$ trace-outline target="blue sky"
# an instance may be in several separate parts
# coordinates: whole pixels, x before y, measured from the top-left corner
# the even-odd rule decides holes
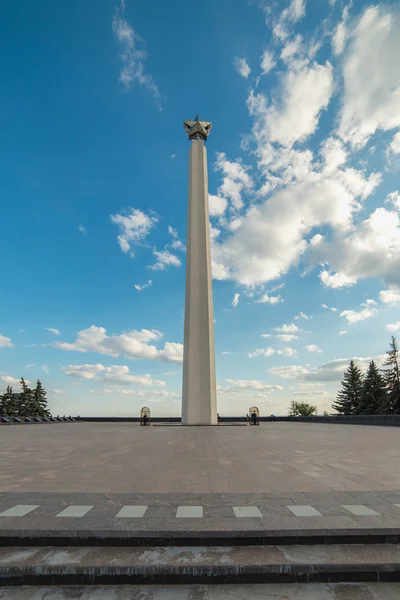
[[[356,357],[364,368],[372,357],[381,361],[391,335],[399,332],[400,274],[400,71],[399,10],[397,5],[325,0],[262,2],[219,0],[188,1],[62,2],[9,2],[1,27],[1,184],[3,285],[0,301],[0,389],[22,377],[44,381],[53,413],[91,415],[137,415],[142,405],[149,405],[155,415],[180,415],[188,149],[189,144],[181,122],[198,114],[213,123],[208,149],[219,414],[243,414],[255,403],[264,414],[285,414],[291,400],[311,400],[321,411],[329,408],[349,358]]]

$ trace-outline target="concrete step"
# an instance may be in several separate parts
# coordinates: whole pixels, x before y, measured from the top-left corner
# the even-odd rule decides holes
[[[0,548],[0,586],[43,585],[78,585],[179,584],[271,583],[347,582],[391,582],[400,581],[400,544],[376,544],[372,545],[356,544],[338,544],[309,546],[299,545],[282,546],[158,547],[46,547]]]
[[[254,600],[386,600],[398,600],[400,596],[400,583],[347,583],[313,584],[248,584],[204,585],[159,585],[87,586],[21,586],[0,588],[0,600]]]

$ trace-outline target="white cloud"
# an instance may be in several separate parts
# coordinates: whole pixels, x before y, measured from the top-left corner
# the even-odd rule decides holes
[[[111,215],[111,221],[119,227],[120,233],[117,238],[119,244],[121,249],[124,253],[129,253],[132,257],[134,254],[132,247],[135,246],[141,245],[149,234],[151,230],[158,221],[157,217],[151,215],[147,215],[139,209],[129,208],[125,215],[119,214]]]
[[[400,78],[400,64],[398,60],[400,53],[400,15],[396,9],[383,5],[367,7],[353,29],[349,33],[351,40],[348,50],[344,58],[343,74],[344,78],[344,89],[343,106],[339,129],[341,137],[355,147],[362,147],[377,130],[388,130],[400,127],[400,104],[399,100]]]
[[[247,79],[251,73],[251,69],[247,62],[245,58],[235,58],[233,62],[234,66],[236,70],[243,78]]]
[[[78,230],[84,234],[87,234],[87,230],[86,229],[83,225],[79,225],[78,228]]]
[[[302,312],[300,312],[299,315],[293,316],[294,320],[298,320],[298,319],[302,318],[306,320],[312,319],[310,318],[312,317]]]
[[[151,360],[158,360],[164,362],[182,362],[183,352],[183,345],[179,343],[166,342],[162,350],[158,349],[154,344],[162,338],[163,334],[156,330],[151,330],[143,329],[140,331],[133,330],[125,332],[121,334],[115,334],[108,336],[105,328],[93,326],[79,332],[74,343],[60,342],[55,342],[54,347],[67,351],[88,352],[94,352],[115,357],[121,355],[131,358],[139,358]]]
[[[135,289],[140,292],[144,289],[151,286],[152,284],[152,280],[148,280],[145,284],[141,285],[137,284],[134,285]]]
[[[121,13],[117,10],[114,16],[112,24],[112,29],[119,43],[121,51],[120,58],[122,63],[122,67],[119,79],[125,90],[130,90],[135,82],[142,86],[155,98],[158,107],[161,111],[161,95],[158,87],[150,74],[145,73],[144,62],[146,58],[146,53],[143,49],[143,40],[131,26],[124,17],[124,7],[122,4]],[[137,47],[142,45],[142,49]]]
[[[256,391],[268,394],[274,391],[282,391],[284,388],[280,385],[276,385],[266,384],[258,380],[241,380],[225,379],[227,385],[222,386],[218,385],[217,388],[217,394],[231,394],[239,392],[248,391]]]
[[[256,356],[262,356],[269,357],[275,355],[279,355],[289,357],[296,357],[298,352],[294,349],[289,347],[277,350],[271,347],[269,347],[265,349],[257,349],[252,352],[248,353],[249,358],[252,358]]]
[[[237,210],[241,209],[243,205],[242,197],[241,196],[243,192],[248,191],[252,188],[253,183],[248,173],[249,168],[243,165],[238,161],[232,161],[227,160],[225,153],[218,152],[216,158],[215,168],[223,173],[223,179],[222,184],[218,189],[218,195],[230,201],[233,208]]]
[[[326,287],[335,289],[345,287],[349,287],[353,285],[357,282],[357,278],[348,276],[342,273],[334,273],[332,274],[325,270],[320,272],[319,277],[324,286]]]
[[[305,0],[292,0],[289,6],[281,12],[278,18],[272,18],[273,32],[275,38],[280,41],[284,41],[289,35],[294,24],[303,17],[305,16],[305,7],[306,3]],[[268,21],[271,13],[270,6],[266,3],[264,10]]]
[[[150,269],[158,271],[165,270],[170,266],[176,267],[180,267],[182,264],[181,260],[175,255],[170,252],[169,250],[165,249],[161,251],[154,249],[152,254],[156,257],[156,262],[152,265],[149,266]]]
[[[333,312],[337,312],[337,308],[333,307],[331,307],[325,304],[321,304],[321,306],[325,309],[329,310]]]
[[[169,225],[168,226],[168,233],[175,239],[177,239],[179,237],[176,229]]]
[[[335,55],[340,55],[343,51],[345,46],[347,35],[347,24],[349,7],[347,6],[343,9],[342,20],[336,27],[334,35],[332,39],[332,45],[333,51]]]
[[[280,57],[283,61],[290,61],[295,55],[299,53],[302,47],[302,36],[299,34],[294,38],[286,43],[281,52]]]
[[[342,379],[343,375],[349,364],[351,358],[339,358],[323,364],[315,368],[304,367],[296,365],[269,368],[269,373],[288,379],[296,379],[302,381],[322,382],[327,381],[338,382]],[[376,357],[357,357],[352,359],[364,372],[367,368],[372,358],[378,366],[382,365],[385,359],[385,355],[381,355]]]
[[[351,232],[346,236],[340,235],[330,241],[324,241],[310,251],[310,260],[314,262],[329,263],[334,273],[330,274],[324,270],[320,275],[321,281],[328,287],[338,288],[350,286],[360,279],[375,277],[383,277],[389,285],[400,284],[400,214],[381,207],[375,210],[369,217],[352,228]]]
[[[308,352],[315,352],[319,353],[321,352],[320,348],[316,345],[310,344],[312,345],[306,345],[305,348]]]
[[[209,216],[220,216],[224,214],[226,210],[228,204],[226,198],[214,195],[208,194],[209,206]]]
[[[339,330],[339,335],[345,335],[349,332],[345,330],[341,330],[340,332]]]
[[[14,345],[9,337],[4,336],[0,334],[0,348],[5,347],[13,347]]]
[[[170,157],[172,160],[176,158],[176,154],[174,153],[172,153]]]
[[[389,304],[393,304],[400,303],[400,286],[394,285],[393,286],[389,286],[389,288],[385,290],[380,291],[379,294],[379,299],[384,303]]]
[[[53,334],[57,336],[61,335],[61,333],[58,329],[52,328],[45,328],[45,330],[46,330]]]
[[[298,336],[293,334],[277,334],[276,337],[278,339],[281,341],[288,342],[298,339]]]
[[[316,130],[321,111],[327,108],[333,89],[333,82],[332,67],[329,62],[324,65],[316,64],[310,65],[294,61],[286,73],[282,76],[280,89],[273,104],[268,107],[265,95],[251,93],[248,102],[250,114],[257,117],[260,121],[259,127],[263,130],[264,135],[271,142],[277,142],[285,146],[291,147],[295,142],[303,141]]]
[[[41,368],[45,373],[49,373],[49,369],[50,370],[48,365],[47,364],[43,364],[41,367]]]
[[[390,145],[389,146],[389,151],[395,154],[399,154],[400,152],[400,131],[394,135]]]
[[[0,378],[2,380],[7,384],[12,386],[13,385],[18,385],[20,382],[20,380],[11,376],[7,375],[2,375]],[[25,380],[27,384],[31,383],[27,380]]]
[[[386,329],[390,332],[395,332],[400,331],[400,321],[398,321],[395,323],[386,325]]]
[[[273,53],[268,50],[265,50],[262,54],[261,59],[261,63],[262,74],[265,75],[267,74],[275,67],[276,63],[274,59]]]
[[[293,323],[289,324],[283,324],[282,326],[274,328],[274,331],[280,332],[285,334],[290,333],[288,334],[300,332],[299,331],[301,330]]]
[[[284,301],[282,297],[280,295],[274,296],[270,296],[268,292],[267,292],[261,296],[258,300],[255,300],[256,303],[267,303],[273,305],[280,303]]]
[[[69,365],[61,369],[69,376],[86,380],[92,380],[107,384],[131,384],[145,386],[152,386],[163,387],[167,385],[164,381],[154,380],[150,374],[138,375],[131,375],[128,366],[113,365],[111,366],[105,366],[101,364],[85,364],[81,365]]]
[[[235,293],[231,304],[232,304],[233,307],[237,307],[239,303],[240,294],[239,293]]]
[[[386,200],[385,199],[385,203],[390,203],[395,209],[400,211],[400,194],[396,189],[396,191],[389,193]]]
[[[361,311],[346,310],[342,311],[339,316],[345,318],[349,324],[352,324],[375,316],[377,311],[375,307],[376,303],[374,300],[369,299],[365,301],[367,302],[361,304]]]

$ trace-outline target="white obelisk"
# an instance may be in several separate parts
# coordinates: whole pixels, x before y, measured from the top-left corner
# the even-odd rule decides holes
[[[189,161],[189,198],[186,259],[186,286],[185,309],[182,411],[182,425],[217,425],[216,398],[216,384],[212,287],[209,222],[207,156],[205,143],[212,127],[211,123],[199,120],[198,115],[195,120],[184,121],[184,126],[191,142]]]

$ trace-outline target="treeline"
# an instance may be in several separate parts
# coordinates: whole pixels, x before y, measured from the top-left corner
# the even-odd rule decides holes
[[[49,417],[51,416],[47,406],[47,392],[38,378],[35,389],[33,389],[27,386],[24,378],[21,378],[21,392],[14,392],[11,386],[7,386],[6,391],[0,395],[0,415],[8,417]]]
[[[396,338],[392,337],[390,344],[390,348],[386,353],[387,357],[381,369],[379,369],[374,361],[371,362],[365,375],[352,359],[348,368],[345,372],[336,401],[331,408],[342,414],[368,415],[389,414],[400,414],[400,353]]]

